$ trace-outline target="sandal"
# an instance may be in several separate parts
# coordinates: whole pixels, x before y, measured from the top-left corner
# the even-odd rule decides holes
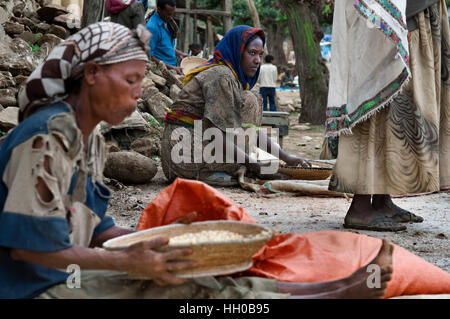
[[[406,230],[406,226],[402,225],[400,225],[391,218],[387,217],[377,217],[372,220],[367,224],[349,223],[345,223],[342,225],[346,228],[358,229],[362,230],[381,231],[393,231],[391,232]]]
[[[400,223],[406,223],[408,222],[419,223],[423,222],[424,219],[420,216],[414,214],[410,212],[395,205],[393,207],[396,212],[393,216],[389,217],[394,221]]]

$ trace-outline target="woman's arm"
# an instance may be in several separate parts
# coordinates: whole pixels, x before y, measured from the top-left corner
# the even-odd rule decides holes
[[[121,227],[117,226],[112,226],[101,233],[99,234],[91,240],[90,247],[94,248],[95,247],[102,247],[103,243],[110,239],[135,232],[134,230]]]
[[[284,161],[288,166],[296,166],[299,164],[304,167],[309,167],[311,166],[310,162],[305,159],[288,154],[275,143],[273,142],[271,138],[267,136],[261,129],[258,133],[258,146],[265,142],[267,152],[276,155],[280,159]]]
[[[158,237],[147,241],[137,243],[124,250],[110,251],[106,250],[81,247],[72,247],[54,252],[41,252],[18,249],[10,249],[10,255],[13,260],[25,262],[45,267],[60,269],[65,269],[72,264],[76,264],[83,270],[93,269],[98,270],[111,270],[136,274],[152,278],[159,284],[182,284],[186,279],[177,278],[169,272],[171,271],[185,269],[195,266],[195,262],[188,260],[182,260],[178,259],[191,253],[190,249],[179,249],[161,253],[153,250],[168,243],[168,238]]]

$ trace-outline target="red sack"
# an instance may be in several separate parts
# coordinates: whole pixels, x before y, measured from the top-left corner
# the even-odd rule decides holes
[[[361,267],[369,263],[377,254],[381,246],[381,240],[376,238],[349,232],[333,231],[321,231],[316,232],[297,234],[278,234],[260,250],[253,258],[253,267],[242,274],[271,278],[281,281],[296,282],[324,282],[343,278],[348,276]],[[136,230],[145,229],[169,224],[193,211],[198,213],[198,221],[227,219],[256,223],[242,207],[237,206],[215,189],[202,182],[187,180],[178,178],[168,187],[161,192],[143,211]],[[393,262],[393,276],[387,287],[385,298],[404,295],[431,294],[439,294],[450,293],[450,274],[395,244]]]

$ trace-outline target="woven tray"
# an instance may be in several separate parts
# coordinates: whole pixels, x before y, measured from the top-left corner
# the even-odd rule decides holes
[[[191,259],[197,261],[197,266],[194,268],[173,272],[177,277],[188,278],[222,275],[243,271],[252,267],[252,256],[269,241],[273,237],[273,232],[265,228],[255,224],[233,221],[208,221],[204,222],[198,222],[187,225],[179,224],[173,224],[165,226],[157,227],[122,236],[109,240],[103,244],[104,249],[115,250],[124,249],[135,243],[146,240],[156,236],[173,237],[187,233],[194,233],[206,230],[225,230],[237,233],[246,236],[250,236],[258,234],[264,231],[268,231],[267,235],[254,238],[246,238],[238,240],[199,243],[191,245],[181,244],[171,244],[161,247],[158,251],[167,251],[178,248],[190,247],[193,253],[183,259]],[[133,274],[129,274],[130,278],[141,279],[152,279]]]
[[[278,172],[292,177],[292,179],[299,180],[323,180],[328,179],[331,177],[333,170],[333,165],[326,163],[314,161],[310,161],[311,164],[316,167],[306,168],[302,167],[282,166],[279,167]]]

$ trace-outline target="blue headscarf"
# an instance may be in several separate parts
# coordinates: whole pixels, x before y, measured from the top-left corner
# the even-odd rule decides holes
[[[245,90],[251,90],[256,83],[259,75],[260,67],[254,76],[250,78],[243,73],[241,66],[241,61],[244,50],[250,39],[256,34],[262,39],[264,47],[265,41],[265,34],[263,30],[258,28],[254,28],[246,25],[240,25],[234,27],[228,31],[222,39],[217,45],[215,49],[213,58],[202,64],[196,68],[188,72],[183,83],[184,85],[188,82],[198,73],[204,70],[217,65],[224,64],[228,66],[242,85]]]

